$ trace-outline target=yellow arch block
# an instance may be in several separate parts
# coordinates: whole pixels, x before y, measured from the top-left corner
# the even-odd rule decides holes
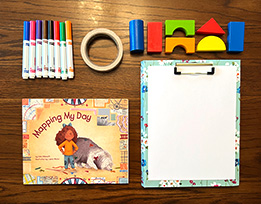
[[[221,38],[214,36],[208,36],[204,38],[198,43],[196,51],[199,52],[216,52],[225,51],[226,49],[226,48],[225,44]]]

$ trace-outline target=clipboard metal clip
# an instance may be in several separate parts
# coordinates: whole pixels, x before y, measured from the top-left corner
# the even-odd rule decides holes
[[[215,66],[214,68],[213,63],[176,63],[176,66],[174,68],[174,74],[177,75],[214,75],[215,71]],[[178,66],[212,66],[211,71],[207,72],[197,72],[199,71],[193,72],[184,72],[178,71]]]

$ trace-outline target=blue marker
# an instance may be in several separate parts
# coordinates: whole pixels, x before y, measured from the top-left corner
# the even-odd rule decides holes
[[[26,21],[24,21],[24,25],[23,40],[23,55],[22,72],[22,78],[24,79],[28,79],[29,75],[29,49],[30,45],[29,41],[30,31],[30,22]]]

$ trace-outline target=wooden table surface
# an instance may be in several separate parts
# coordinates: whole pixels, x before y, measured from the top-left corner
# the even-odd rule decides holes
[[[260,65],[261,41],[261,0],[221,0],[217,1],[203,0],[193,1],[185,0],[181,1],[175,0],[161,1],[155,0],[111,1],[43,0],[34,1],[26,0],[14,0],[6,1],[2,0],[0,6],[0,77],[0,104],[1,108],[0,115],[0,203],[30,203],[34,202],[45,203],[59,203],[88,201],[100,203],[118,202],[123,203],[197,203],[253,203],[260,202],[261,192],[261,154],[260,150],[261,144],[261,113],[260,109],[261,99],[261,69]],[[140,90],[140,61],[146,60],[170,59],[242,59],[241,92],[241,129],[240,186],[229,188],[188,188],[166,189],[142,189],[140,182]],[[129,144],[130,142],[130,161],[129,165],[130,173],[129,185],[57,185],[23,186],[22,180],[21,98],[65,98],[128,98],[130,102],[130,112],[129,116],[130,128]],[[129,51],[129,37],[128,22],[133,19],[142,19],[145,23],[153,21],[159,21],[163,22],[168,19],[196,19],[196,30],[211,18],[212,16],[227,33],[227,26],[230,21],[242,21],[246,22],[245,33],[245,50],[240,54],[216,53],[197,53],[187,56],[182,48],[176,48],[171,55],[159,54],[146,54],[146,48],[144,54],[131,55]],[[23,28],[23,21],[36,20],[39,19],[64,21],[68,20],[72,21],[73,31],[73,41],[75,72],[75,79],[66,81],[46,79],[28,80],[22,80],[21,75]],[[83,37],[94,28],[107,28],[112,30],[121,38],[124,48],[124,55],[121,65],[116,69],[108,73],[99,73],[88,68],[82,59],[80,53],[80,44]],[[109,64],[116,55],[116,49],[112,41],[104,39],[99,39],[92,44],[89,51],[92,60],[98,64]],[[196,34],[196,44],[204,37]],[[184,36],[182,32],[177,32],[174,36]],[[226,42],[226,34],[222,38]],[[145,38],[147,33],[145,27]]]

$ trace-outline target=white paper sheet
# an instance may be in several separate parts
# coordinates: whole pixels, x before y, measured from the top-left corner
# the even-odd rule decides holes
[[[148,68],[148,173],[149,180],[163,180],[167,179],[180,180],[208,180],[231,179],[235,179],[235,133],[236,99],[236,67],[230,66],[217,66],[214,75],[199,75],[195,76],[179,75],[174,75],[173,67],[159,67],[153,66]],[[211,70],[210,67],[193,67],[193,69],[202,70],[206,69]]]

